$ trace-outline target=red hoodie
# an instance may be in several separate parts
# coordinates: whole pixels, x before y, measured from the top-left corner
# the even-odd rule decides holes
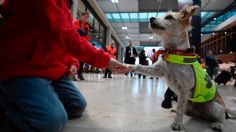
[[[69,55],[67,56],[62,57],[65,59],[64,62],[67,67],[67,72],[69,70],[72,65],[74,65],[78,70],[80,67],[79,61],[75,58]]]
[[[110,59],[109,55],[102,50],[98,50],[91,45],[76,32],[73,28],[71,15],[68,9],[68,0],[5,0],[5,3],[0,8],[0,12],[3,16],[5,20],[5,24],[0,29],[0,80],[16,77],[32,76],[43,77],[54,80],[59,78],[66,72],[67,68],[63,61],[63,56],[70,55],[82,61],[99,68],[106,68]]]

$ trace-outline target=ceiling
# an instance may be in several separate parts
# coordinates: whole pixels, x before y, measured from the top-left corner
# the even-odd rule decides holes
[[[173,10],[171,11],[176,11],[184,5],[187,4],[191,5],[193,0],[119,0],[119,3],[112,3],[111,0],[96,0],[99,5],[106,15],[111,24],[122,41],[123,45],[127,44],[129,40],[132,40],[134,45],[141,46],[147,45],[150,46],[159,45],[160,39],[156,36],[151,33],[148,27],[149,23],[148,22],[149,17],[153,16],[164,16],[166,11]],[[202,12],[208,12],[213,13],[220,11],[224,9],[235,0],[202,0]],[[122,27],[127,27],[127,30],[123,30]],[[203,13],[200,16],[208,16]],[[153,36],[153,39],[148,38]]]

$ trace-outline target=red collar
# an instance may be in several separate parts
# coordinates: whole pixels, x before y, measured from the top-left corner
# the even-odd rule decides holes
[[[195,53],[194,54],[194,49],[188,49],[184,50],[176,49],[165,49],[163,50],[158,50],[155,54],[158,56],[162,54],[164,58],[167,58],[168,56],[168,54],[173,54],[183,56],[194,56],[201,57]]]

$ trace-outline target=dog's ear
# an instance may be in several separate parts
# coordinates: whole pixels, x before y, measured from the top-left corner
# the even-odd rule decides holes
[[[182,18],[189,18],[194,15],[195,15],[199,12],[200,8],[200,7],[196,5],[194,6],[190,6],[186,5],[181,9],[180,13],[182,14]]]

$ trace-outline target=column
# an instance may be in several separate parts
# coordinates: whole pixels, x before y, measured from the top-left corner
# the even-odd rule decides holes
[[[192,25],[193,27],[192,32],[192,36],[190,40],[191,45],[194,45],[196,49],[196,53],[198,54],[202,53],[200,52],[201,38],[201,13],[199,12],[198,14],[192,17]],[[201,7],[201,0],[193,0],[193,5],[197,5]]]
[[[74,19],[77,18],[77,14],[78,4],[78,0],[73,0],[73,5],[71,11],[72,16]]]

